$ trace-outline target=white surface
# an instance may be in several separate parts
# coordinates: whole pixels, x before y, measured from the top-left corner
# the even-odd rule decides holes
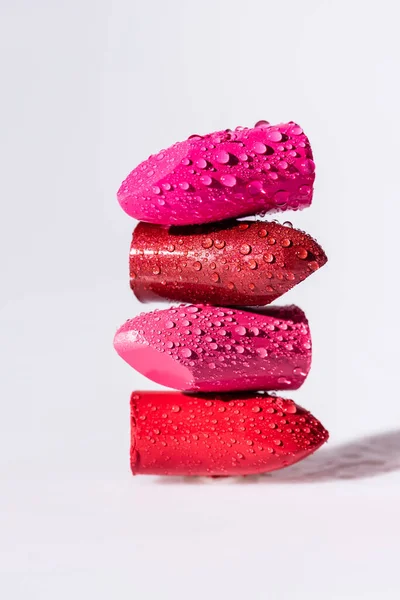
[[[399,598],[400,404],[398,397],[398,288],[399,152],[398,15],[395,1],[223,1],[179,2],[3,0],[1,4],[2,118],[1,236],[2,282],[1,306],[2,354],[0,441],[0,593],[5,600],[123,599],[258,599],[393,600]],[[153,387],[113,354],[111,342],[117,325],[140,310],[128,289],[127,256],[133,222],[118,207],[114,194],[126,173],[149,154],[189,135],[259,121],[297,120],[311,137],[318,169],[314,206],[301,214],[283,215],[316,236],[328,252],[330,263],[286,296],[307,311],[314,337],[314,365],[308,381],[293,397],[314,412],[332,433],[329,445],[308,461],[285,472],[255,480],[183,481],[129,476],[129,394],[132,389]]]

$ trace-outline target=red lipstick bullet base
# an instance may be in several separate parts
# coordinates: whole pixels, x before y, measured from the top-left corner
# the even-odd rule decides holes
[[[267,305],[305,279],[326,262],[326,255],[317,242],[304,232],[275,222],[250,221],[246,222],[232,221],[191,227],[164,227],[140,222],[134,231],[130,252],[130,285],[139,300],[143,302],[162,299],[227,306],[262,306]]]
[[[133,474],[212,476],[219,475],[234,476],[269,472],[293,464],[311,454],[328,439],[328,433],[317,419],[290,400],[261,393],[219,395],[187,395],[177,392],[149,392],[137,391],[131,395],[131,466]]]

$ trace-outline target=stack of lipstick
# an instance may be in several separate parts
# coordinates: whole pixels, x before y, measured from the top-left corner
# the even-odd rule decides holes
[[[256,214],[305,208],[311,205],[315,167],[309,142],[302,129],[293,122],[273,126],[262,120],[253,128],[240,127],[203,136],[194,135],[149,158],[130,173],[118,192],[119,203],[127,213],[140,221],[133,233],[130,255],[130,283],[135,296],[142,302],[162,299],[185,302],[171,308],[144,313],[128,321],[117,331],[114,342],[116,351],[132,367],[153,381],[179,391],[155,392],[134,392],[131,397],[131,465],[133,474],[227,476],[267,472],[293,464],[311,454],[327,440],[328,433],[316,418],[292,401],[277,395],[275,390],[297,390],[307,377],[311,363],[311,342],[309,326],[304,313],[295,306],[262,308],[302,281],[327,262],[326,254],[316,241],[287,222],[234,219]]]

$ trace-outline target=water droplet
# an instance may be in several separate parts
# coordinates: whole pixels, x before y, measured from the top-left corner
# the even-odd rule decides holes
[[[235,288],[235,284],[232,282],[228,282],[227,285],[228,289],[233,290]]]
[[[175,323],[173,321],[169,320],[167,322],[166,320],[165,326],[167,329],[171,329],[175,327]]]
[[[268,139],[274,142],[278,142],[281,141],[282,137],[282,134],[278,131],[274,130],[276,131],[270,131],[267,135]]]
[[[212,247],[213,243],[213,240],[210,238],[205,238],[202,242],[202,244],[203,248],[207,249]]]
[[[261,127],[266,127],[270,125],[270,123],[268,121],[264,120],[259,120],[255,125],[256,128]]]
[[[277,446],[281,446],[282,445],[282,441],[278,439],[275,439],[274,442]]]
[[[212,184],[212,179],[210,176],[206,175],[202,175],[199,179],[202,184],[208,186]]]
[[[264,358],[268,356],[268,353],[266,349],[264,348],[258,348],[256,351],[258,355],[262,358]]]
[[[244,162],[248,160],[248,155],[244,153],[240,153],[238,157],[240,161]]]
[[[240,250],[239,250],[241,254],[246,255],[250,253],[252,249],[250,245],[248,244],[243,244],[240,248]]]
[[[308,263],[308,267],[311,271],[315,271],[319,269],[319,265],[316,261],[312,261]]]
[[[307,196],[311,194],[312,189],[310,186],[304,185],[305,186],[301,186],[299,189],[300,194]]]
[[[298,258],[303,260],[307,258],[308,254],[308,252],[305,248],[301,247],[300,247],[296,249],[296,255]]]
[[[168,252],[174,252],[175,248],[176,247],[172,244],[169,244],[167,248]]]
[[[171,189],[171,185],[168,183],[164,183],[162,185],[161,183],[161,187],[165,190],[163,191],[169,191]]]
[[[266,152],[267,148],[262,142],[255,142],[252,149],[257,154],[263,154]]]
[[[161,271],[159,266],[155,266],[152,271],[154,275],[156,275],[160,274]]]
[[[152,190],[154,194],[158,195],[159,193],[160,195],[161,191],[160,187],[156,186],[153,186]]]
[[[250,182],[247,186],[247,188],[248,192],[252,195],[257,195],[263,192],[263,186],[262,182],[258,180],[255,180]]]
[[[304,377],[306,376],[306,372],[300,367],[296,367],[293,369],[293,373],[295,376],[299,376]]]
[[[263,255],[263,257],[264,261],[268,263],[272,263],[275,259],[274,255],[271,253],[268,252]]]
[[[215,282],[219,282],[220,280],[219,274],[217,273],[212,273],[211,276],[212,281]]]
[[[278,167],[284,170],[287,169],[288,165],[289,164],[285,161],[281,161],[278,163]]]
[[[257,413],[261,411],[261,407],[259,406],[253,406],[252,409],[253,412]]]
[[[192,313],[197,313],[199,310],[199,308],[195,306],[190,306],[187,308],[187,312]]]
[[[247,331],[245,327],[243,326],[237,326],[235,329],[235,331],[238,335],[243,336],[245,336],[247,333]]]
[[[293,224],[289,221],[284,221],[283,224],[283,226],[291,228],[293,228]]]
[[[202,269],[202,265],[199,261],[195,261],[193,264],[193,268],[197,271],[200,271]]]
[[[192,356],[192,351],[188,348],[183,347],[183,348],[180,349],[180,353],[184,358],[188,358]]]
[[[247,223],[243,223],[243,222],[239,224],[238,228],[243,231],[248,229],[249,228],[249,224]]]
[[[229,162],[229,153],[224,150],[219,150],[215,155],[215,161],[221,164],[225,164]]]
[[[302,128],[300,126],[296,125],[291,129],[291,134],[297,136],[297,135],[301,135],[303,132]]]
[[[171,407],[171,411],[175,413],[179,412],[181,410],[180,406],[176,405],[174,405]]]
[[[171,349],[174,348],[174,342],[170,341],[169,340],[166,344],[167,348]]]
[[[221,240],[216,240],[214,243],[214,245],[217,249],[221,249],[225,247],[225,241]]]
[[[195,163],[197,167],[201,169],[205,169],[207,166],[207,161],[203,158],[199,158]]]
[[[225,174],[220,177],[220,179],[221,183],[227,187],[234,187],[236,184],[236,179],[233,175],[227,174]]]
[[[300,171],[304,174],[309,175],[315,172],[315,163],[310,159],[305,159],[296,163],[299,170]]]
[[[240,354],[244,353],[244,347],[240,345],[236,346],[235,347],[236,352]]]
[[[188,158],[184,158],[183,160],[182,158],[181,164],[184,164],[182,165],[187,166],[191,164],[191,162]]]
[[[266,237],[268,233],[266,229],[261,229],[258,233],[258,235],[259,237],[264,238]]]
[[[257,261],[253,259],[251,259],[248,263],[249,268],[253,270],[257,269],[258,265]]]
[[[181,182],[180,184],[179,182],[179,187],[183,190],[185,191],[189,189],[189,187],[190,187],[188,182]]]
[[[277,205],[286,205],[289,199],[289,192],[282,190],[278,190],[274,195],[274,200]]]
[[[291,240],[287,238],[283,238],[281,241],[281,245],[286,248],[290,246],[291,244]]]
[[[216,367],[215,363],[213,362],[209,363],[208,362],[208,367],[211,369],[215,369]]]

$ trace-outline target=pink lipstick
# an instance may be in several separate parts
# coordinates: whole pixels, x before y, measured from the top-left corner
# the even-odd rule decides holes
[[[273,308],[259,313],[248,311],[200,305],[181,306],[144,313],[128,321],[117,331],[114,342],[115,350],[129,365],[156,383],[183,391],[217,392],[248,390],[291,390],[299,388],[307,376],[311,363],[311,338],[308,323],[303,312],[296,307]]]
[[[263,123],[257,127],[220,131],[203,136],[194,135],[150,157],[133,170],[122,184],[118,192],[118,199],[121,206],[131,217],[150,223],[169,225],[193,225],[260,213],[302,209],[311,205],[315,167],[308,138],[297,124],[290,122],[273,126]]]

